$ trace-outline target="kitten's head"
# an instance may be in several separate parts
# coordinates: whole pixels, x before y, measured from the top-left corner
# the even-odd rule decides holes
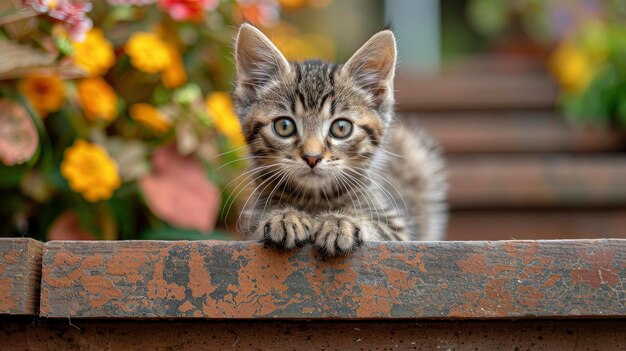
[[[360,173],[370,166],[385,136],[393,115],[393,82],[396,60],[395,38],[391,30],[384,30],[371,37],[350,59],[344,66],[317,61],[289,62],[269,39],[256,28],[244,23],[240,28],[236,42],[236,59],[237,77],[234,95],[235,104],[250,151],[256,166],[264,167],[266,175],[275,175],[276,179],[284,178],[299,187],[337,186],[336,182],[342,182],[341,174]]]

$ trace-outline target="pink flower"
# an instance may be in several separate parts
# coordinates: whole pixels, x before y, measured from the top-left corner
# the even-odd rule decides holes
[[[157,2],[157,0],[108,0],[108,3],[112,5],[125,5],[142,6],[152,4]]]
[[[90,11],[92,7],[91,3],[78,2],[74,2],[70,0],[23,0],[24,4],[31,7],[36,11],[42,14],[46,14],[51,19],[55,22],[62,23],[69,32],[70,38],[74,41],[81,41],[84,39],[86,32],[92,28],[93,24],[92,20],[85,14]]]
[[[40,13],[45,13],[49,10],[50,6],[50,0],[24,0],[24,5],[32,7],[34,10]]]
[[[219,0],[159,0],[160,7],[168,13],[173,20],[178,21],[185,21],[189,20],[197,22],[202,20],[204,13],[215,9],[219,4]]]

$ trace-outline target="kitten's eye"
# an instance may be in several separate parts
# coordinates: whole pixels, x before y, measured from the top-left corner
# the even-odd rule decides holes
[[[353,129],[353,126],[351,122],[345,119],[338,119],[333,122],[330,128],[330,134],[335,138],[340,139],[344,139],[350,136]]]
[[[276,119],[273,123],[273,129],[275,133],[279,136],[283,138],[287,138],[292,136],[296,133],[296,129],[295,122],[291,118],[285,117],[281,117]]]

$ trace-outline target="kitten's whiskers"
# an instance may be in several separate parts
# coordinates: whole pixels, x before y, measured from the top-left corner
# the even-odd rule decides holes
[[[228,214],[229,214],[232,207],[241,193],[242,192],[248,187],[248,185],[252,184],[258,180],[260,178],[264,176],[264,174],[262,174],[249,181],[235,194],[234,199],[229,205],[224,218],[228,218]],[[230,195],[229,198],[230,200]],[[228,225],[227,228],[228,230]]]
[[[257,185],[253,190],[248,196],[242,208],[245,209],[249,201],[255,194],[258,189],[265,184],[265,186],[261,192],[262,194],[269,185],[270,185],[272,180],[280,176],[286,172],[287,170],[281,169]],[[243,231],[243,227],[240,226],[240,222],[241,216],[244,212],[241,212],[237,219],[236,224],[237,228]],[[258,196],[255,200],[255,205],[258,198]],[[263,213],[258,217],[262,218]],[[255,209],[254,205],[252,209]]]

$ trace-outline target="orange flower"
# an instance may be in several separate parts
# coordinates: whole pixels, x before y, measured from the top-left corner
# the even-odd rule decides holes
[[[80,103],[83,108],[86,118],[93,121],[98,118],[108,121],[112,121],[117,116],[117,95],[111,86],[102,78],[90,78],[79,81],[78,85],[78,91]]]
[[[19,86],[20,92],[26,97],[42,118],[48,115],[49,113],[58,111],[63,106],[65,99],[65,88],[62,80],[57,75],[49,74],[34,74],[36,75],[31,75],[20,81]]]
[[[168,88],[172,89],[180,86],[187,82],[187,76],[182,58],[176,47],[172,44],[167,43],[167,46],[170,57],[170,64],[166,67],[162,73],[162,80],[164,85]]]
[[[282,8],[289,10],[297,10],[307,5],[307,0],[279,0],[279,2]]]
[[[235,2],[236,5],[234,15],[237,22],[244,20],[248,21],[256,25],[269,26],[275,25],[279,17],[280,6],[277,2],[267,1],[259,1],[256,0],[252,1],[239,1]]]
[[[163,133],[167,131],[171,128],[172,124],[170,120],[163,115],[159,110],[148,104],[144,103],[139,103],[131,105],[129,113],[131,118],[143,124],[157,133]]]

